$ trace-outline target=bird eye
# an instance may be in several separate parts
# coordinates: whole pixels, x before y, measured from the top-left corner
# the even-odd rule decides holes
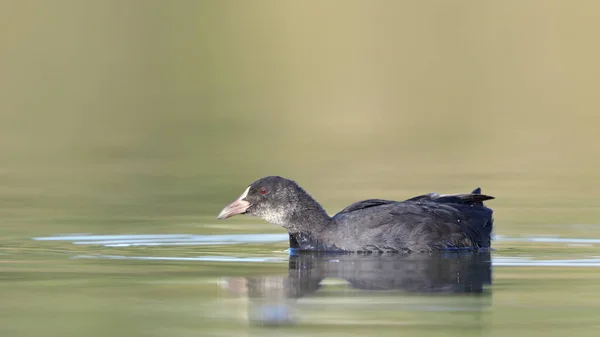
[[[263,195],[267,194],[268,192],[269,191],[265,188],[263,187],[259,189],[259,193]]]

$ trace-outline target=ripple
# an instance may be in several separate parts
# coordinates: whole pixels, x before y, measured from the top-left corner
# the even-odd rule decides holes
[[[509,266],[514,267],[525,266],[529,267],[533,266],[540,267],[544,267],[548,266],[555,267],[600,267],[600,258],[565,259],[554,259],[550,260],[542,259],[536,259],[525,257],[493,257],[492,262],[493,266]]]
[[[215,235],[163,234],[159,235],[74,235],[43,237],[37,237],[32,239],[40,241],[69,241],[77,245],[101,245],[107,247],[153,246],[195,245],[216,245],[254,243],[260,243],[283,242],[289,239],[288,234],[237,234]]]
[[[284,262],[288,260],[284,258],[262,257],[245,257],[223,256],[208,256],[186,257],[169,257],[147,256],[133,256],[111,255],[79,255],[72,258],[77,259],[103,259],[126,260],[141,260],[164,261],[197,261],[220,262],[258,262],[262,263],[267,262]]]
[[[152,246],[195,245],[219,245],[230,244],[261,243],[284,242],[288,240],[288,234],[276,234],[269,233],[265,234],[235,234],[213,235],[171,234],[120,235],[83,235],[79,234],[59,236],[37,237],[32,239],[39,241],[68,241],[78,245],[100,245],[108,247]],[[600,239],[592,238],[572,238],[550,237],[535,236],[527,237],[514,237],[496,236],[494,241],[515,242],[531,242],[554,243],[579,244],[589,245],[592,244],[600,244]]]
[[[102,259],[125,260],[143,260],[166,261],[193,261],[216,262],[251,262],[255,263],[274,262],[286,262],[288,258],[266,257],[246,257],[224,256],[208,256],[186,257],[180,257],[168,256],[164,257],[158,256],[136,256],[114,255],[79,255],[72,258],[75,259]],[[556,267],[600,267],[600,257],[576,259],[566,259],[562,260],[558,259],[549,260],[524,257],[512,257],[508,256],[504,257],[492,257],[492,265],[496,267],[518,267],[522,266],[533,267],[545,267],[549,266]]]
[[[75,234],[59,236],[39,237],[32,238],[38,241],[67,241],[77,245],[98,245],[106,247],[164,246],[209,245],[219,245],[242,244],[284,242],[288,240],[288,234],[235,234],[213,235],[167,234],[121,235],[92,235]],[[204,256],[190,257],[133,256],[117,255],[80,255],[73,258],[136,260],[189,261],[234,262],[283,262],[288,260],[283,258],[265,257]],[[509,266],[513,267],[526,266],[579,267],[600,267],[600,258],[564,259],[538,259],[526,257],[495,256],[492,260],[494,266]],[[494,241],[519,242],[539,242],[550,243],[583,244],[591,245],[600,243],[600,239],[588,238],[567,238],[544,236],[518,237],[511,237],[497,236]]]

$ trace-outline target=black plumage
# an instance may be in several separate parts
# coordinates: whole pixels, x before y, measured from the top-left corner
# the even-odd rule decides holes
[[[331,218],[318,202],[293,181],[278,176],[270,176],[258,180],[250,185],[242,196],[229,205],[219,214],[219,218],[226,218],[238,214],[245,214],[261,217],[267,221],[281,226],[287,229],[290,235],[290,247],[306,251],[336,251],[377,253],[390,252],[426,252],[444,249],[459,248],[489,248],[491,234],[493,227],[492,210],[484,205],[483,201],[495,198],[481,194],[480,187],[467,194],[452,194],[444,195],[433,193],[418,196],[402,201],[371,199],[360,201],[348,206]]]

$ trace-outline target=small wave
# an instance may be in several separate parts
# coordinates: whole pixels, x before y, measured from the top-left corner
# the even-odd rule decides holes
[[[256,263],[275,262],[286,262],[288,258],[266,257],[246,257],[224,256],[208,256],[186,257],[171,257],[149,256],[135,256],[113,255],[79,255],[72,258],[79,259],[102,259],[125,260],[143,260],[166,261],[192,261],[215,262],[252,262]],[[498,266],[517,267],[521,266],[534,267],[544,267],[548,266],[557,267],[600,267],[600,258],[568,259],[560,260],[556,259],[550,260],[536,259],[524,257],[492,257],[492,266]]]
[[[235,244],[264,243],[284,242],[288,240],[288,234],[236,234],[214,235],[169,234],[131,235],[84,235],[79,234],[75,235],[54,236],[46,237],[35,237],[34,240],[41,241],[69,241],[77,245],[99,245],[110,247],[152,246],[223,245]],[[590,238],[577,238],[543,237],[538,236],[526,237],[511,237],[497,236],[494,241],[515,242],[526,242],[559,243],[578,245],[587,245],[600,244],[600,239]]]

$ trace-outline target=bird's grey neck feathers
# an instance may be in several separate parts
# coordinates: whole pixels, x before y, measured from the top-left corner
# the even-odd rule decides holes
[[[298,187],[300,193],[295,193],[296,198],[293,203],[283,206],[287,209],[272,213],[278,213],[278,215],[273,214],[270,218],[265,217],[265,220],[282,226],[287,229],[291,233],[305,232],[314,233],[322,231],[325,227],[329,225],[332,220],[320,204],[302,189]]]

